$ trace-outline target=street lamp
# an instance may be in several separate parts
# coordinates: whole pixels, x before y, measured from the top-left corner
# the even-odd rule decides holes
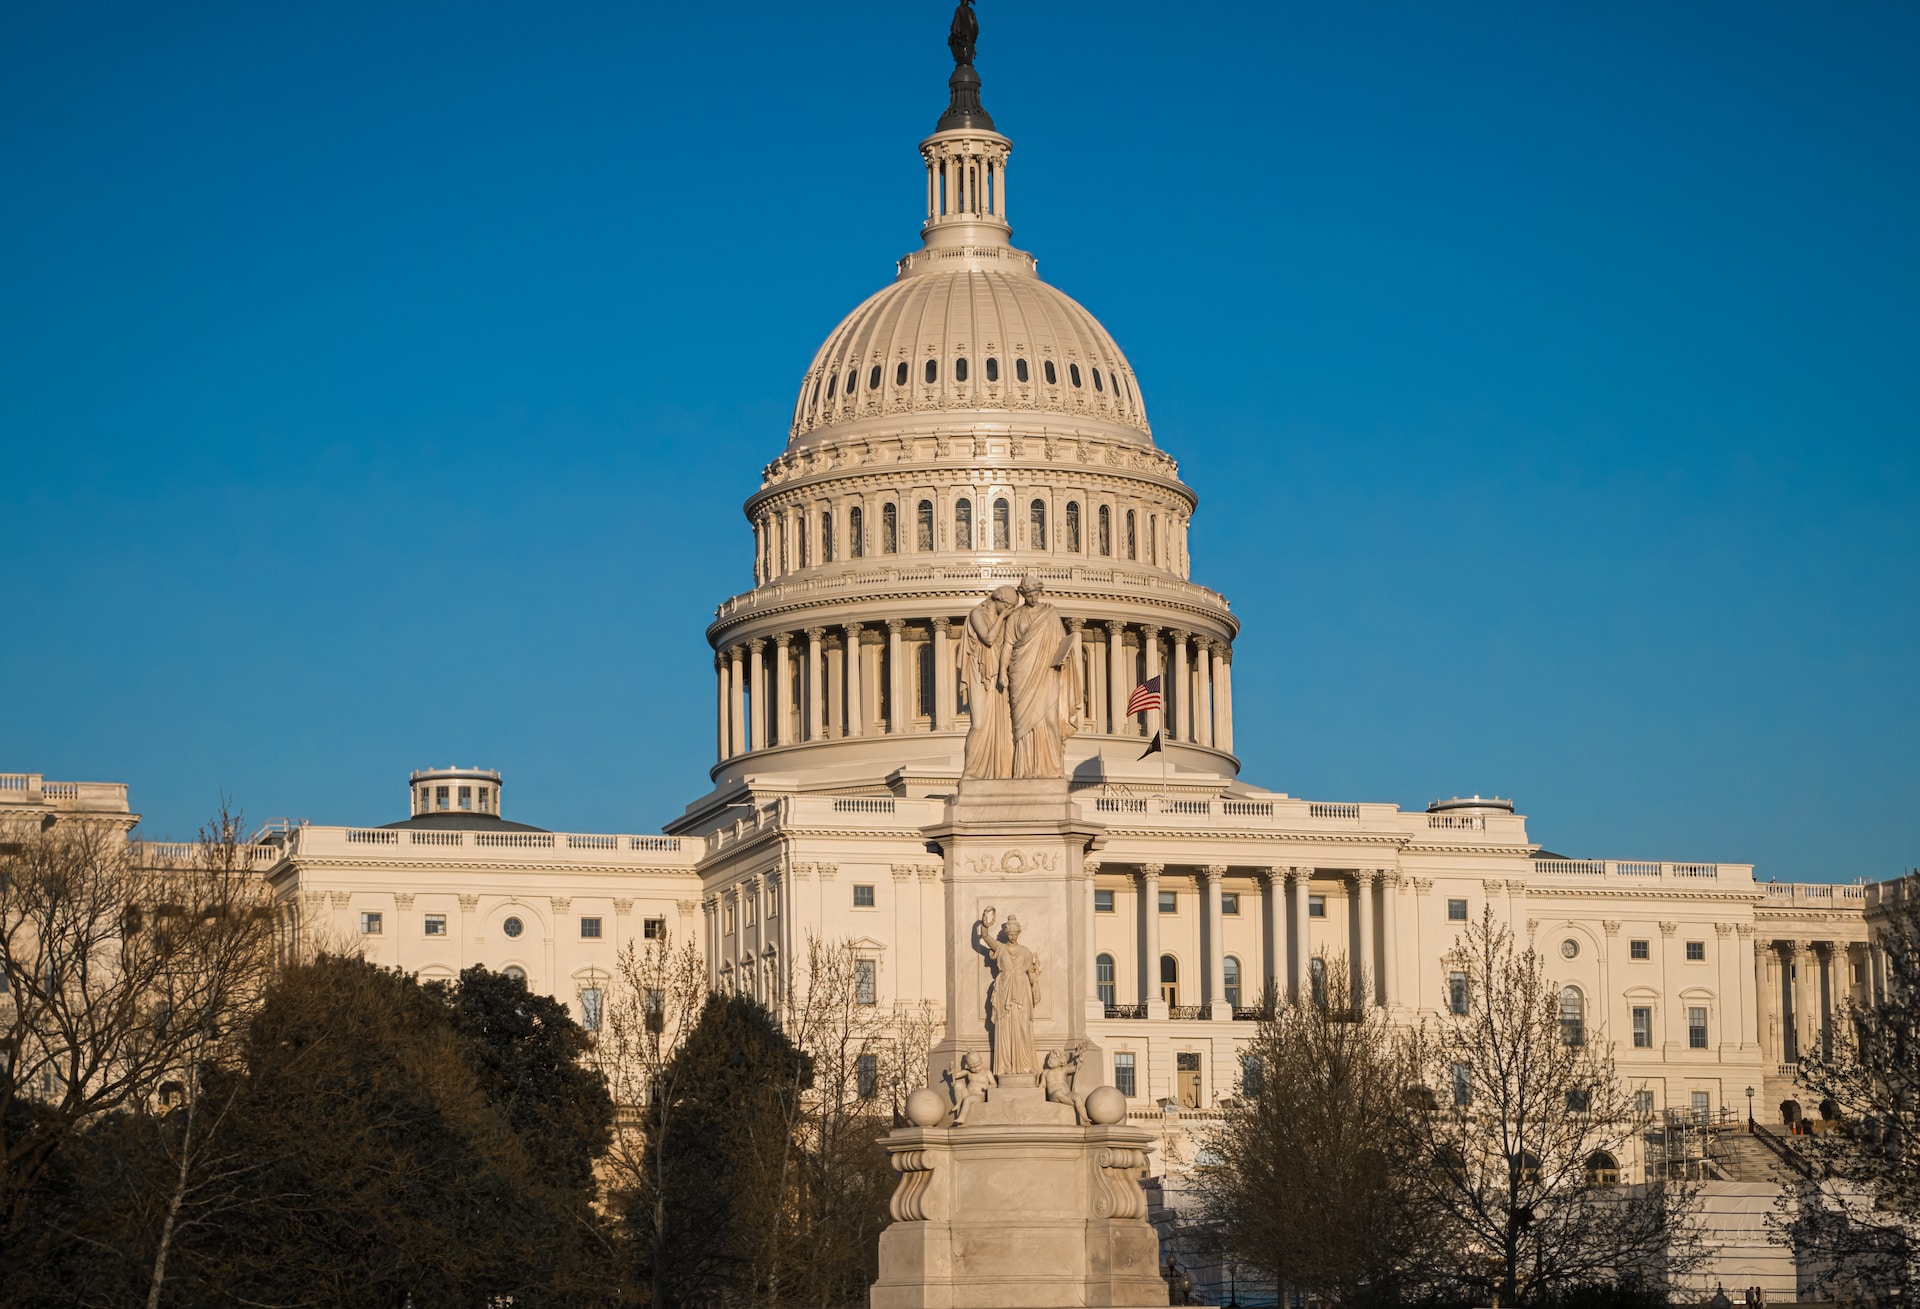
[[[1750,1133],[1753,1129],[1754,1118],[1753,1117],[1753,1097],[1755,1093],[1753,1086],[1749,1086],[1745,1088],[1745,1093],[1748,1100],[1749,1109],[1748,1116],[1748,1129]]]

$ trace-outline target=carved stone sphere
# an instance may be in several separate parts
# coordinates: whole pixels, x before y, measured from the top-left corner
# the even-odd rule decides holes
[[[910,1122],[919,1127],[934,1127],[947,1117],[949,1110],[947,1100],[938,1091],[924,1087],[911,1092],[906,1100],[905,1109],[906,1116]]]
[[[1101,1086],[1092,1091],[1086,1098],[1085,1108],[1088,1119],[1095,1124],[1107,1125],[1120,1122],[1126,1115],[1126,1099],[1114,1086]]]

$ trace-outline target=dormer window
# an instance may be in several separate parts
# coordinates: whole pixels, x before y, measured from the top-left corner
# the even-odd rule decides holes
[[[1028,362],[1023,358],[1016,358],[1015,371],[1016,380],[1021,383],[1026,383],[1030,380]]]
[[[1069,365],[1069,374],[1072,386],[1079,389],[1082,385],[1082,376],[1077,362]]]
[[[924,366],[924,379],[926,384],[936,384],[938,377],[938,366],[936,360],[928,359]]]
[[[1097,367],[1091,369],[1092,375],[1093,386],[1096,392],[1103,392],[1102,378],[1100,371]]]
[[[990,356],[985,361],[985,377],[988,382],[997,382],[999,378],[999,366],[996,358]]]
[[[905,386],[908,380],[909,364],[905,361],[900,361],[896,366],[895,381],[895,386]]]
[[[969,372],[968,361],[966,357],[957,357],[954,364],[954,381],[963,383],[968,380]]]
[[[1052,360],[1045,360],[1043,367],[1045,380],[1048,385],[1057,385],[1057,375],[1055,365]]]
[[[870,370],[868,385],[868,390],[876,390],[880,388],[882,376],[882,366],[875,364]]]

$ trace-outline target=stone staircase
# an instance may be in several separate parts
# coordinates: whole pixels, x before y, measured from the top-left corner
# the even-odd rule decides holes
[[[1783,1185],[1795,1175],[1759,1138],[1742,1131],[1732,1131],[1717,1135],[1713,1150],[1713,1161],[1724,1175],[1725,1180]]]

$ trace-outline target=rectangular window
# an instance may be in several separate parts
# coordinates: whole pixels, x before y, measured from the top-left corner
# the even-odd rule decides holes
[[[1567,1110],[1572,1113],[1585,1113],[1590,1109],[1591,1093],[1587,1088],[1576,1088],[1565,1091],[1565,1102]]]
[[[763,892],[767,919],[777,918],[779,901],[779,889],[777,885],[769,885]]]
[[[754,926],[757,922],[757,901],[751,894],[744,898],[744,922],[746,926]]]
[[[1688,1008],[1688,1034],[1689,1048],[1703,1050],[1709,1048],[1708,1037],[1708,1018],[1706,1006],[1697,1006]]]
[[[1449,973],[1448,990],[1450,1011],[1458,1016],[1468,1014],[1468,977],[1465,971],[1453,971]]]
[[[1652,1091],[1643,1089],[1634,1091],[1633,1101],[1635,1114],[1643,1120],[1651,1118],[1654,1111],[1654,1096]]]
[[[1694,1118],[1697,1123],[1704,1125],[1708,1122],[1711,1112],[1711,1106],[1710,1093],[1706,1091],[1693,1091],[1690,1096],[1690,1107]]]
[[[360,929],[363,935],[378,935],[383,933],[383,915],[379,912],[363,912],[360,916]]]
[[[1634,939],[1629,942],[1630,958],[1634,960],[1650,960],[1650,942],[1646,939]]]
[[[1221,898],[1223,915],[1238,915],[1240,911],[1239,906],[1239,893],[1223,893]]]
[[[1685,946],[1685,959],[1690,962],[1704,962],[1706,957],[1706,947],[1704,941],[1686,941]]]
[[[447,918],[445,914],[430,913],[425,915],[424,922],[424,934],[428,936],[445,936],[447,932]]]
[[[470,811],[472,807],[472,786],[459,786],[458,791],[458,805],[461,810]]]
[[[580,936],[584,939],[602,939],[602,918],[597,916],[587,916],[580,919]]]
[[[589,1032],[596,1032],[600,1030],[602,1013],[602,991],[597,988],[586,988],[581,993],[582,1026]]]
[[[1252,1054],[1242,1054],[1240,1058],[1241,1068],[1241,1088],[1244,1095],[1251,1098],[1256,1098],[1260,1095],[1263,1083],[1262,1074],[1262,1066],[1259,1056]]]
[[[662,917],[653,917],[643,920],[643,939],[650,940],[663,940],[667,937],[666,920]]]
[[[877,961],[868,959],[855,960],[855,1002],[861,1005],[877,1005]]]
[[[1158,894],[1158,911],[1163,914],[1172,914],[1177,913],[1177,891],[1161,890]]]
[[[1094,908],[1096,913],[1115,913],[1114,891],[1110,890],[1096,890],[1094,894]]]
[[[1463,922],[1467,921],[1467,901],[1463,899],[1447,899],[1447,921]]]
[[[448,810],[450,801],[450,793],[449,786],[436,786],[436,807],[440,810]]]
[[[870,884],[856,884],[853,888],[853,906],[858,907],[875,907],[875,887]]]
[[[1308,895],[1308,914],[1310,918],[1324,918],[1326,914],[1326,899],[1324,895]]]
[[[1130,1052],[1115,1052],[1114,1057],[1114,1085],[1124,1096],[1131,1097],[1137,1095],[1135,1055]]]
[[[1632,1043],[1634,1048],[1651,1048],[1653,1043],[1652,1007],[1633,1007],[1632,1012]]]
[[[1467,1106],[1471,1101],[1471,1074],[1470,1065],[1465,1063],[1454,1063],[1451,1068],[1452,1096],[1453,1104],[1457,1107]]]
[[[856,1093],[859,1099],[866,1100],[872,1099],[878,1094],[878,1071],[877,1056],[873,1054],[860,1054],[856,1061]]]
[[[734,916],[734,907],[730,903],[724,908],[723,921],[723,932],[730,935],[735,931]]]
[[[1098,997],[1102,1005],[1109,1008],[1113,1007],[1116,1002],[1115,965],[1113,956],[1103,953],[1096,958],[1096,984]]]

